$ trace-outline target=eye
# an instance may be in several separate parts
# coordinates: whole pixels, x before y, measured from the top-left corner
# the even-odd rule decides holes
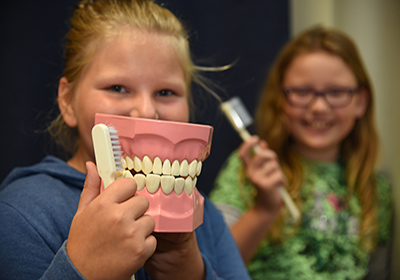
[[[325,92],[332,97],[339,98],[337,97],[341,97],[347,94],[348,92],[348,90],[346,89],[341,89],[337,88],[339,89],[330,89]]]
[[[118,85],[114,85],[108,88],[110,89],[110,90],[114,92],[121,93],[127,93],[127,90],[122,86]]]
[[[299,96],[307,96],[311,94],[313,94],[313,90],[309,88],[294,88],[293,87],[292,92],[295,94]]]
[[[163,89],[165,90],[161,90],[156,93],[157,96],[165,97],[175,95],[173,94],[175,93],[170,90],[169,90]]]

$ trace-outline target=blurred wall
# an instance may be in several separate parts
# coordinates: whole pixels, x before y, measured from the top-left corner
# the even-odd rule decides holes
[[[379,168],[387,173],[392,182],[393,194],[395,209],[395,222],[392,263],[392,279],[400,279],[400,267],[396,264],[400,263],[400,209],[395,202],[400,201],[400,145],[398,144],[400,137],[400,40],[400,1],[388,0],[303,0],[290,0],[291,9],[291,35],[297,34],[302,30],[317,23],[338,28],[349,34],[357,43],[371,78],[375,91],[375,99],[377,123],[382,142],[382,150]]]

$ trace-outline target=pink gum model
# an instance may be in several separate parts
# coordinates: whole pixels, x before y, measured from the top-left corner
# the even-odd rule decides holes
[[[116,129],[122,148],[124,158],[137,156],[141,161],[147,155],[153,163],[156,157],[160,158],[163,163],[168,158],[172,164],[175,159],[182,163],[185,159],[190,163],[194,160],[202,162],[209,156],[210,152],[213,129],[211,126],[167,121],[134,118],[103,114],[96,114],[95,119],[95,124],[103,123],[108,126],[112,126]],[[190,194],[184,191],[178,194],[173,190],[168,194],[165,194],[160,186],[154,193],[149,192],[146,187],[136,192],[147,197],[150,205],[146,213],[152,216],[155,221],[155,232],[192,232],[203,222],[204,200],[203,196],[199,193],[196,186]]]

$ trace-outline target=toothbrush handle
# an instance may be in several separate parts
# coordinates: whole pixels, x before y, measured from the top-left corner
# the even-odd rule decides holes
[[[251,134],[245,129],[238,129],[238,132],[243,141],[245,141],[251,137]]]
[[[292,217],[295,224],[300,220],[300,213],[297,207],[290,196],[287,191],[283,186],[279,186],[278,189],[283,200]],[[244,141],[245,141],[252,136],[246,131],[248,130],[242,129],[240,133],[240,135]],[[253,147],[253,151],[256,152],[259,148],[258,144]]]
[[[294,223],[297,224],[297,223],[300,219],[300,213],[297,207],[294,203],[292,199],[285,188],[283,186],[279,186],[278,189],[285,204],[292,216]]]
[[[116,168],[113,152],[109,130],[107,126],[103,124],[96,124],[92,129],[92,139],[98,173],[102,180],[104,185],[104,189],[106,188],[115,180]]]

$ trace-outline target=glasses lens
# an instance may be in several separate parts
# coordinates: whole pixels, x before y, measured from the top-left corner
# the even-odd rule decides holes
[[[304,107],[302,106],[307,106],[311,100],[312,100],[314,95],[313,90],[304,88],[289,88],[285,90],[285,92],[289,102],[293,105],[295,106],[299,106]]]
[[[340,107],[348,105],[348,104],[351,100],[353,90],[349,89],[332,89],[325,91],[325,95],[326,99],[331,106],[334,107]]]
[[[320,97],[324,98],[327,103],[332,107],[340,107],[347,106],[351,102],[353,94],[359,89],[347,88],[338,88],[328,89],[324,91],[317,91],[311,88],[285,88],[284,91],[288,101],[292,106],[301,107],[307,107],[316,98]]]

